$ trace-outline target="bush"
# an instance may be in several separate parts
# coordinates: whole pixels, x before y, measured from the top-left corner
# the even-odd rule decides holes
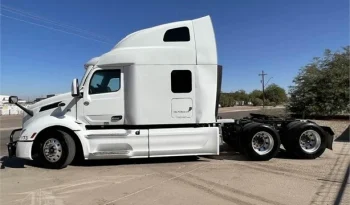
[[[260,90],[256,90],[258,89],[254,90],[248,95],[249,99],[253,100],[257,98],[262,99],[263,92]]]
[[[324,57],[320,58],[314,58],[313,62],[303,67],[293,81],[295,85],[290,87],[290,101],[288,106],[288,110],[296,114],[317,115],[332,116],[346,111],[349,100],[349,78],[350,46],[346,46],[342,52],[333,53],[327,49],[324,53]]]
[[[274,102],[276,105],[279,104],[283,103],[287,101],[287,97],[286,92],[284,89],[279,86],[275,84],[272,84],[268,86],[265,91],[265,98],[269,100],[270,102]]]
[[[263,105],[263,101],[259,98],[256,98],[252,100],[253,107],[254,106],[262,106]]]

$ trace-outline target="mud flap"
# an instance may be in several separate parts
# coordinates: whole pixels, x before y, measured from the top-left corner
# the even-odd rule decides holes
[[[326,141],[326,148],[330,149],[331,150],[332,150],[332,146],[334,138],[334,133],[332,129],[330,127],[326,126],[319,126],[325,131]]]

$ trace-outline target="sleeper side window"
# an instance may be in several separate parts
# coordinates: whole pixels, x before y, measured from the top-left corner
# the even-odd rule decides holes
[[[89,94],[96,94],[114,92],[118,91],[120,88],[120,76],[121,72],[118,68],[118,70],[99,70],[95,72],[91,78],[89,88]]]
[[[180,27],[178,28],[170,29],[165,32],[163,39],[164,42],[185,42],[190,41],[190,33],[188,27]]]
[[[192,90],[192,74],[190,70],[173,70],[171,73],[171,89],[173,93],[190,93]]]

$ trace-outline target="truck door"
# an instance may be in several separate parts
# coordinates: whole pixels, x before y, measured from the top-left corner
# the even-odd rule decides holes
[[[113,125],[124,124],[124,97],[123,74],[123,67],[112,67],[114,68],[103,69],[99,68],[95,69],[92,73],[88,78],[85,87],[84,85],[83,102],[83,118],[91,125]]]

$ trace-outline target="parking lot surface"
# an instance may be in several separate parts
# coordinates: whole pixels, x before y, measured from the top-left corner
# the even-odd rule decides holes
[[[313,160],[298,160],[288,158],[282,149],[277,158],[264,162],[256,162],[248,161],[241,155],[235,152],[225,145],[222,148],[222,152],[220,156],[201,157],[161,158],[130,160],[109,160],[87,161],[79,165],[71,165],[61,170],[50,170],[38,167],[34,162],[13,158],[9,159],[2,150],[0,177],[0,205],[35,205],[40,204],[65,205],[72,204],[76,205],[109,204],[163,205],[204,204],[232,204],[255,205],[273,204],[277,205],[332,204],[339,201],[343,204],[350,204],[350,180],[344,177],[350,161],[350,142],[334,142],[334,150],[327,150],[320,158]]]

